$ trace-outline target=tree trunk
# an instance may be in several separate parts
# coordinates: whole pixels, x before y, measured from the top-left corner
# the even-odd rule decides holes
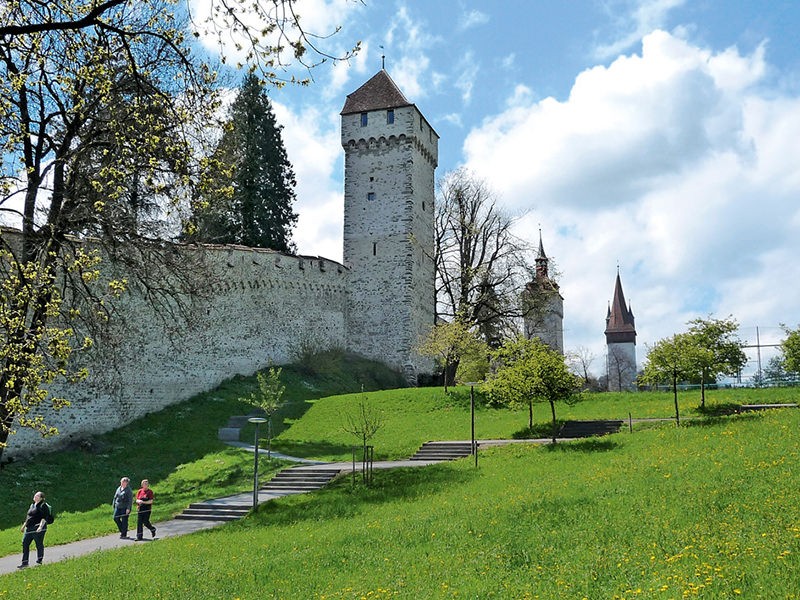
[[[552,415],[552,443],[555,444],[556,442],[557,431],[556,428],[557,427],[556,420],[556,413],[554,401],[550,400],[551,411]]]
[[[701,409],[705,409],[705,372],[704,369],[701,373]]]
[[[533,426],[533,402],[531,399],[528,404],[529,404],[529,432],[531,432],[532,434]]]

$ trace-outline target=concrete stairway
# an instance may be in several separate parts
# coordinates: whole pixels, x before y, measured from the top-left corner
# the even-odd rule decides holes
[[[236,503],[230,503],[210,501],[208,502],[192,503],[181,513],[174,518],[181,520],[229,521],[237,520],[248,514],[252,507],[252,504]]]
[[[259,493],[267,493],[274,497],[315,491],[327,485],[341,470],[336,468],[322,468],[292,467],[278,473],[264,485],[260,488]],[[224,499],[211,500],[207,502],[193,503],[174,518],[182,520],[232,521],[246,516],[252,508],[252,502],[243,502],[247,494]]]
[[[337,468],[323,468],[293,467],[279,472],[261,488],[261,490],[278,495],[305,493],[317,490],[325,486],[341,472]]]
[[[437,442],[433,441],[424,443],[409,460],[430,461],[436,461],[453,460],[466,457],[472,455],[471,446],[471,442]]]
[[[623,420],[589,420],[585,421],[566,421],[558,433],[558,438],[578,438],[607,435],[613,433],[617,433],[623,424]]]

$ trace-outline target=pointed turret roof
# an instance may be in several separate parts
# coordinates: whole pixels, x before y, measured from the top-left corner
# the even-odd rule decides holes
[[[543,246],[542,235],[541,229],[539,229],[539,243],[537,255],[535,259],[536,279],[539,284],[542,285],[546,283],[550,283],[548,270],[549,264],[549,260],[545,253]]]
[[[539,243],[537,259],[547,259],[543,246],[541,227],[539,230]]]
[[[382,69],[355,91],[347,96],[344,106],[340,114],[342,115],[409,106],[414,105],[407,100],[398,87],[385,70]]]
[[[606,320],[607,325],[605,331],[607,343],[618,342],[635,342],[636,333],[634,316],[629,305],[626,304],[618,269],[616,279],[613,299],[609,308]]]

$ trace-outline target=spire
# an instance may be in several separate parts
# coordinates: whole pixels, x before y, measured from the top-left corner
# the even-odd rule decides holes
[[[540,227],[539,229],[539,241],[538,254],[537,258],[540,258],[547,259],[543,246],[542,237],[542,232]]]
[[[538,253],[535,261],[536,279],[540,284],[549,279],[548,268],[549,264],[549,260],[545,253],[543,246],[541,227],[539,230],[539,242]]]
[[[607,325],[605,331],[607,343],[624,343],[631,342],[635,344],[636,333],[635,328],[634,317],[629,305],[626,303],[622,286],[618,266],[613,299],[610,306],[606,320]]]

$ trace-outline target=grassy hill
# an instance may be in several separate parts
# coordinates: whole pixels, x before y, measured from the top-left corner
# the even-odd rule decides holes
[[[727,417],[697,418],[677,428],[670,422],[634,426],[634,432],[554,446],[518,444],[482,451],[477,470],[470,459],[428,467],[377,472],[373,488],[352,487],[347,477],[319,493],[271,501],[247,519],[213,531],[100,554],[0,578],[0,597],[104,598],[121,592],[168,598],[658,598],[796,598],[800,585],[800,507],[797,502],[800,410],[787,410]],[[83,466],[106,474],[104,481],[85,484],[88,472],[70,471],[56,459],[11,468],[53,478],[51,498],[77,488],[86,495],[86,507],[60,517],[47,539],[52,545],[66,528],[87,535],[84,522],[113,531],[108,505],[130,439],[137,441],[141,462],[131,455],[128,467],[163,472],[154,484],[157,493],[185,502],[193,494],[220,489],[247,490],[250,455],[221,447],[213,439],[222,420],[245,409],[233,401],[249,383],[241,380],[184,406],[152,416],[103,441],[107,452],[91,454]],[[461,388],[447,397],[438,389],[408,389],[366,394],[383,411],[384,426],[373,441],[379,458],[407,457],[425,439],[469,439],[468,391]],[[341,431],[343,417],[365,399],[362,393],[294,401],[281,421],[277,445],[284,451],[325,458],[348,458],[354,439]],[[672,409],[670,394],[601,394],[573,407],[560,406],[559,418],[669,417]],[[476,420],[479,438],[519,436],[527,422],[527,412],[479,408]],[[779,390],[713,392],[708,399],[711,409],[737,403],[794,401],[798,394]],[[0,473],[0,505],[25,509],[20,501],[7,505],[7,488],[14,480],[7,469]],[[9,529],[0,533],[0,547],[18,552],[19,534]],[[698,416],[697,398],[689,392],[681,397],[686,416]],[[317,385],[303,376],[292,396]],[[537,422],[545,423],[549,415],[544,406],[536,406]],[[184,428],[207,440],[184,441]]]

